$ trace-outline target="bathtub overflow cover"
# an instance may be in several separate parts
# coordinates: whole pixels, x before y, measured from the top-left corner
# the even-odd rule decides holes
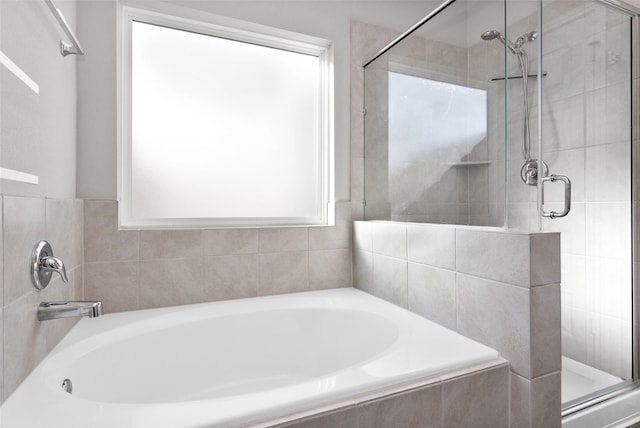
[[[68,393],[71,394],[72,392],[72,383],[70,379],[67,378],[63,380],[61,385],[63,390]]]

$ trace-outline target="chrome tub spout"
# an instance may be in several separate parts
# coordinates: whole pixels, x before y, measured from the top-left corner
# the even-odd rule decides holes
[[[91,318],[97,317],[102,315],[102,302],[86,301],[60,301],[56,302],[43,302],[38,306],[37,313],[37,317],[39,321],[42,321],[69,317],[84,316]]]

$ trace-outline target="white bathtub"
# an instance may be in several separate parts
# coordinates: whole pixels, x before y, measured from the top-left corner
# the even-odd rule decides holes
[[[54,427],[165,427],[242,426],[268,422],[282,416],[347,401],[352,397],[499,359],[496,351],[402,309],[354,289],[341,289],[113,314],[94,319],[82,319],[2,406],[2,426],[7,428]],[[63,391],[61,384],[64,378],[72,379],[73,394]]]

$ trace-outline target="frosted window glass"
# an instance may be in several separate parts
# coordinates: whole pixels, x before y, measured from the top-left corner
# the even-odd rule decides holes
[[[388,198],[392,218],[413,221],[449,222],[456,224],[468,224],[468,200],[478,195],[469,195],[468,170],[454,166],[458,163],[472,160],[486,160],[486,154],[482,159],[478,159],[479,153],[486,152],[487,120],[487,92],[482,90],[389,71],[388,78]]]
[[[136,219],[235,218],[319,218],[322,208],[322,150],[320,136],[320,60],[318,56],[304,54],[134,21],[131,30],[131,216]]]
[[[390,174],[402,174],[407,166],[423,159],[436,156],[439,162],[450,162],[461,161],[472,152],[473,148],[484,140],[487,134],[487,91],[399,73],[389,72],[389,162]]]

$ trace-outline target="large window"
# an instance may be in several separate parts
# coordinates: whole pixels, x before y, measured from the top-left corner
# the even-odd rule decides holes
[[[330,46],[328,42],[297,35],[283,37],[237,28],[202,23],[134,9],[124,8],[123,134],[121,152],[120,215],[122,227],[193,227],[326,224],[329,188],[329,154],[331,138],[331,105]]]

